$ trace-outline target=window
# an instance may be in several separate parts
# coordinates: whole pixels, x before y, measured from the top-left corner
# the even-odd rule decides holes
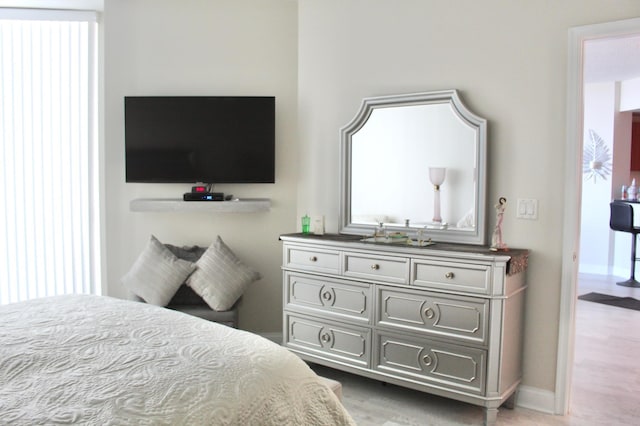
[[[76,293],[100,293],[98,172],[97,91],[97,30],[96,13],[90,12],[0,9],[0,304],[53,295]]]

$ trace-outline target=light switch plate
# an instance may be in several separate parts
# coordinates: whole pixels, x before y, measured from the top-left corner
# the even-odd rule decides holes
[[[538,199],[517,199],[516,213],[516,217],[523,219],[536,220],[538,217]]]

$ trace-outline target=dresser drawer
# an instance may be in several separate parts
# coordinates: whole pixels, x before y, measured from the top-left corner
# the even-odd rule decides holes
[[[366,324],[370,323],[373,301],[371,286],[365,283],[355,283],[317,276],[285,272],[285,309],[301,311],[315,311],[320,315],[333,316],[337,318],[360,321]]]
[[[481,344],[487,344],[487,328],[489,305],[489,300],[469,297],[449,296],[430,292],[399,289],[391,287],[378,286],[378,307],[376,315],[376,325],[412,332],[444,338]]]
[[[412,284],[419,286],[449,290],[469,292],[483,294],[488,294],[490,290],[491,276],[491,266],[483,264],[443,262],[414,259],[412,263],[412,275],[413,279]]]
[[[399,257],[379,256],[357,253],[350,253],[346,252],[344,256],[344,276],[373,280],[381,280],[394,283],[407,284],[409,281],[410,260],[407,258]]]
[[[371,330],[363,327],[349,326],[319,319],[294,315],[286,313],[285,320],[287,333],[285,337],[285,346],[313,355],[337,360],[361,367],[368,367],[370,363],[371,343]]]
[[[311,247],[284,245],[284,267],[307,270],[309,271],[336,274],[340,273],[340,251],[318,249]]]
[[[485,387],[486,354],[484,350],[431,341],[427,339],[418,339],[394,333],[378,332],[376,336],[377,357],[374,361],[374,369],[429,384],[451,388],[477,394],[483,394]]]

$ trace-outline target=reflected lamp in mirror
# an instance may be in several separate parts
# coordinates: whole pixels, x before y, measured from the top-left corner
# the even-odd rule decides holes
[[[447,224],[442,222],[440,203],[440,187],[443,183],[446,175],[446,168],[442,167],[429,167],[429,177],[433,187],[434,194],[433,215],[432,221],[437,225],[444,226]]]

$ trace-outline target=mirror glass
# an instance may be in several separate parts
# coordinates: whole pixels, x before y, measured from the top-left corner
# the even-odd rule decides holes
[[[413,235],[420,231],[434,241],[485,244],[486,121],[470,112],[462,103],[456,90],[371,98],[365,99],[356,117],[341,130],[342,159],[341,233],[372,235],[381,222],[389,232],[401,232]]]

